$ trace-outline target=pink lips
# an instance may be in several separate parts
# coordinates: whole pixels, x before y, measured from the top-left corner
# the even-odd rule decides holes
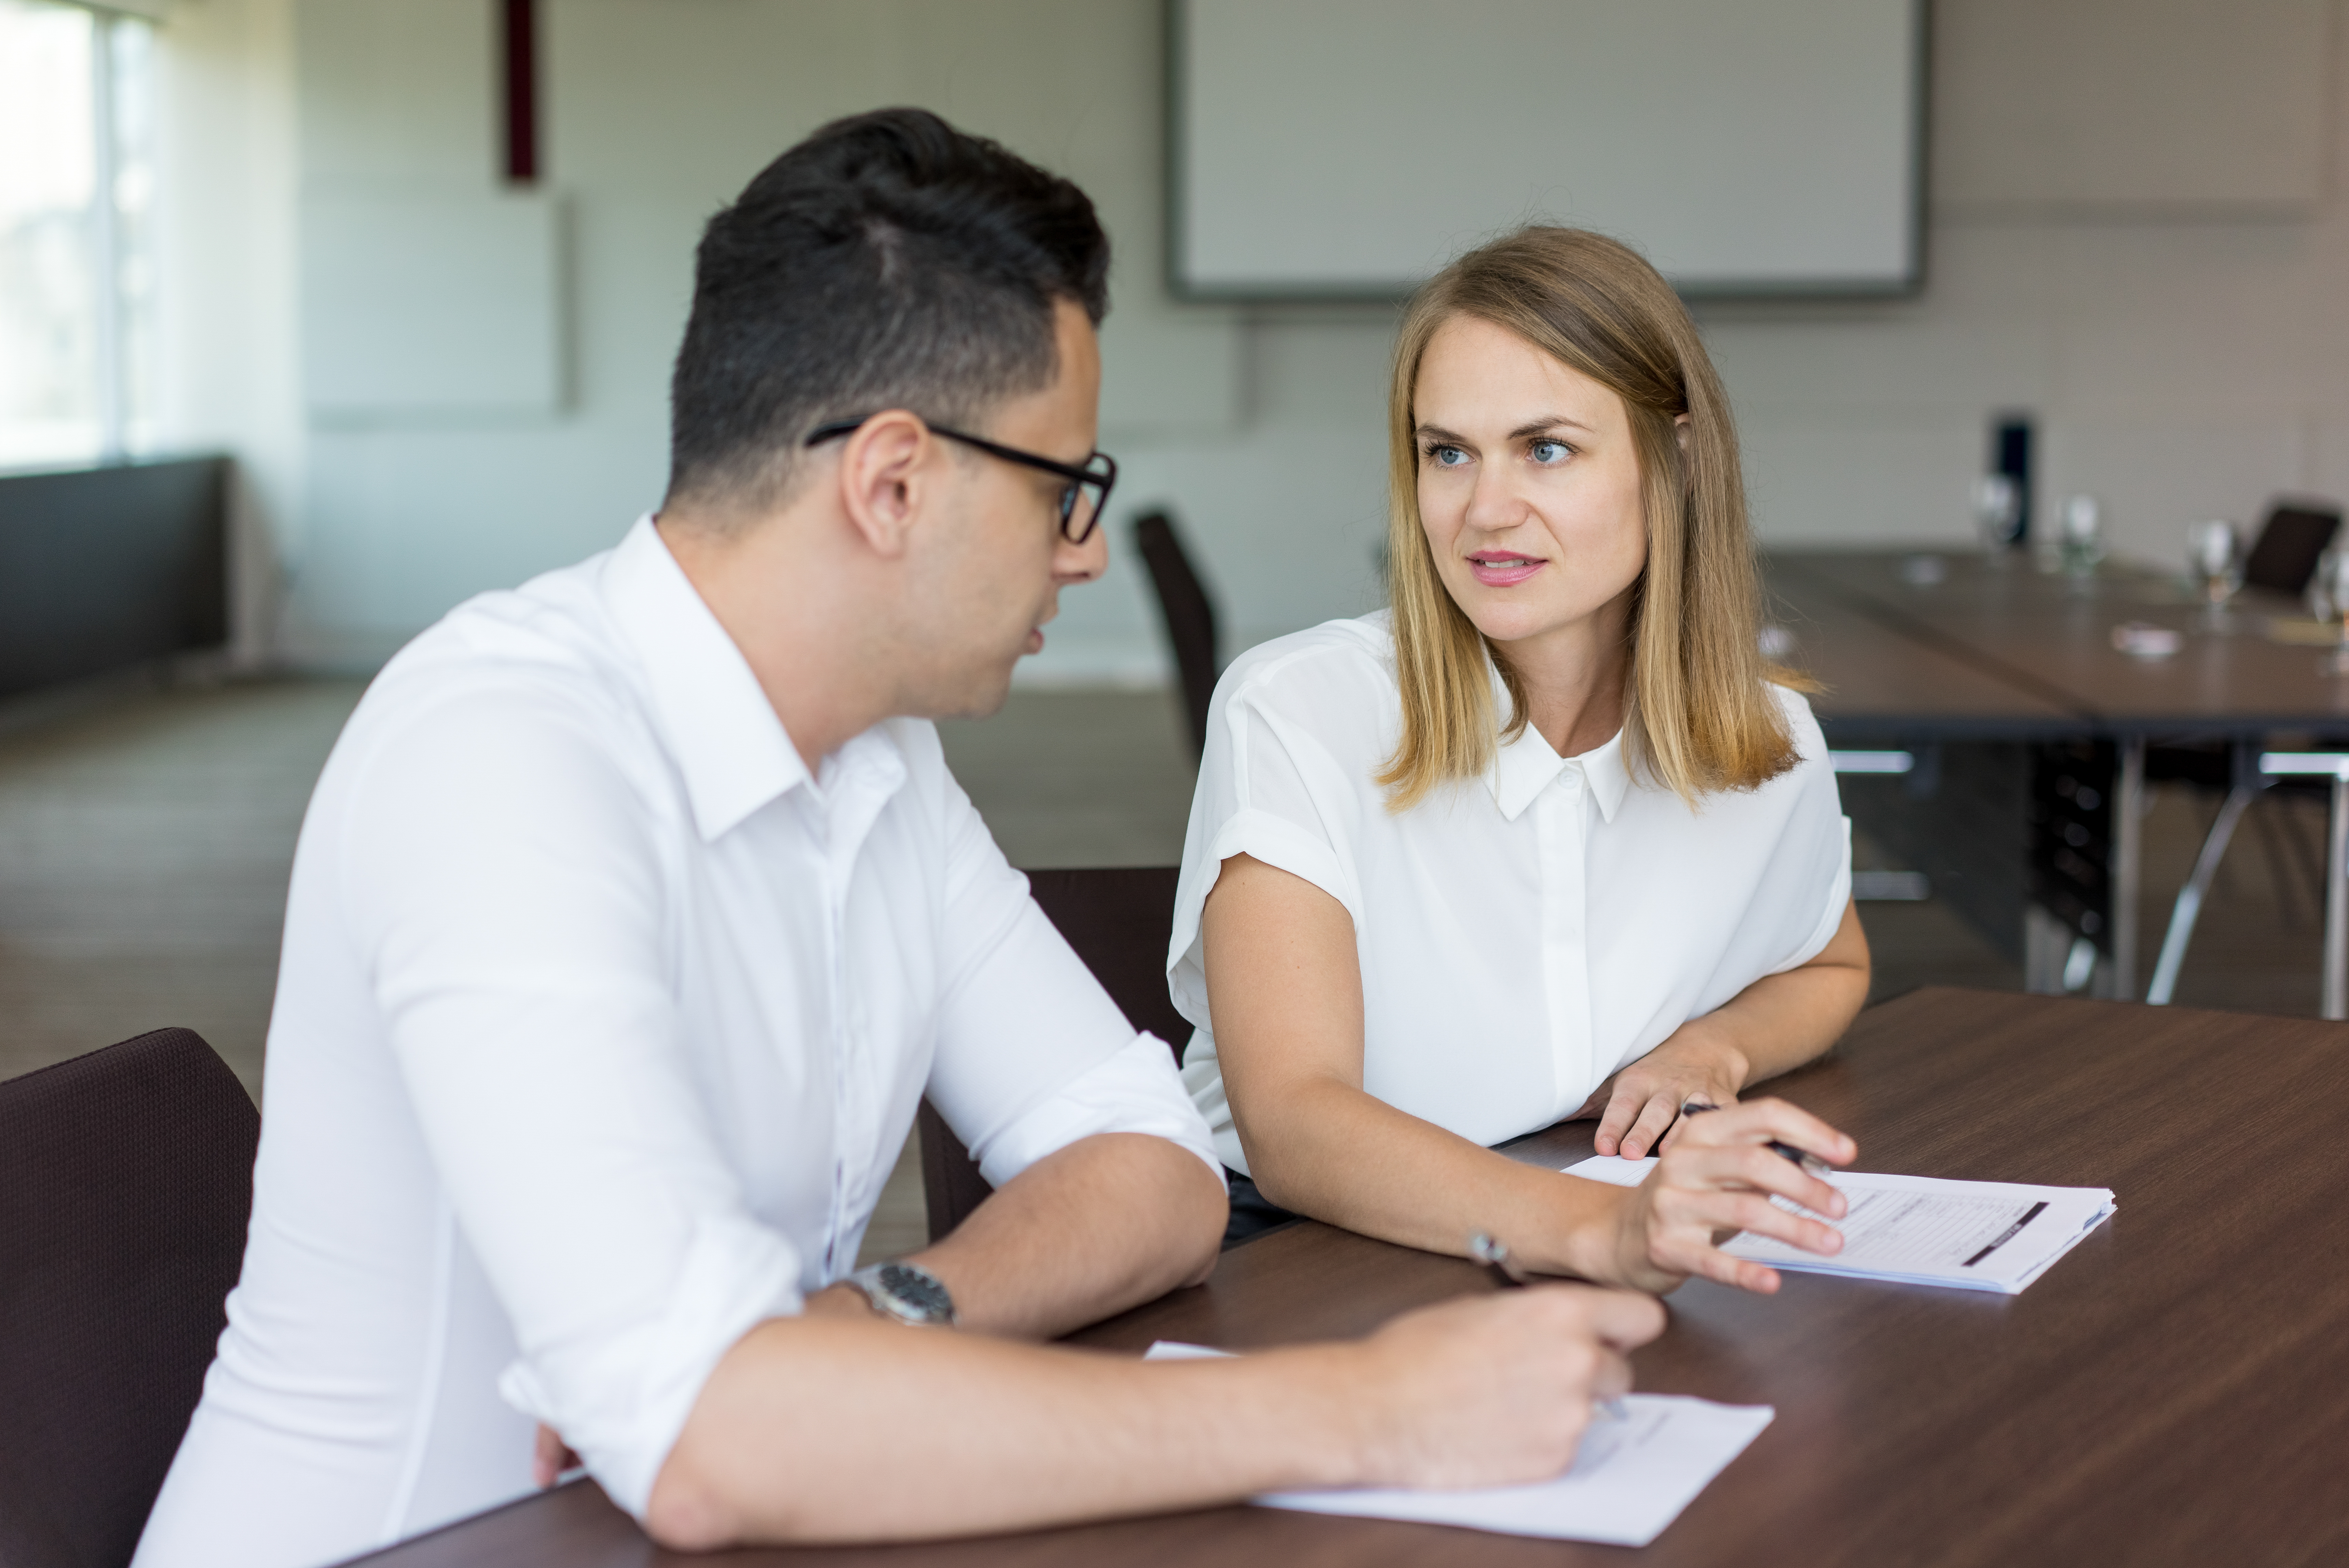
[[[1495,553],[1480,553],[1468,557],[1473,574],[1481,584],[1492,587],[1508,587],[1526,581],[1547,565],[1546,561]]]

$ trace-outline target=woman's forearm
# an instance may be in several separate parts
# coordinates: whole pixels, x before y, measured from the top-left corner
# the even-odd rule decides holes
[[[1317,1219],[1400,1244],[1457,1256],[1466,1253],[1468,1236],[1481,1231],[1503,1240],[1524,1265],[1540,1272],[1613,1281],[1619,1272],[1614,1256],[1622,1192],[1511,1159],[1393,1107],[1340,1080],[1327,1077],[1265,1086],[1249,1096],[1252,1110],[1237,1122],[1254,1179],[1269,1200]]]
[[[1721,1009],[1684,1024],[1675,1039],[1732,1054],[1739,1065],[1738,1087],[1743,1090],[1816,1059],[1840,1038],[1866,998],[1867,976],[1848,971],[1804,969],[1764,978]]]
[[[1739,1087],[1761,1082],[1814,1060],[1840,1038],[1865,1002],[1870,980],[1870,958],[1854,906],[1847,904],[1840,927],[1825,950],[1803,966],[1757,981],[1719,1010],[1685,1024],[1680,1033],[1735,1052],[1744,1064]]]
[[[1756,981],[1718,1010],[1688,1021],[1648,1054],[1626,1065],[1593,1096],[1592,1106],[1602,1108],[1594,1144],[1599,1153],[1640,1158],[1654,1151],[1674,1124],[1681,1106],[1694,1097],[1723,1104],[1756,1084],[1816,1058],[1838,1040],[1866,1000],[1870,971],[1868,947],[1853,905],[1847,902],[1838,930],[1820,952],[1798,968]]]

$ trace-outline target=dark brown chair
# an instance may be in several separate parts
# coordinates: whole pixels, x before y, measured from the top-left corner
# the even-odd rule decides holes
[[[7,1568],[118,1568],[128,1563],[197,1401],[225,1320],[224,1299],[240,1273],[260,1122],[254,1106],[231,1071],[195,1033],[163,1029],[0,1085],[0,1564]]]
[[[1220,670],[1216,618],[1214,605],[1183,546],[1172,517],[1161,510],[1141,515],[1134,524],[1135,544],[1150,572],[1178,670],[1195,747],[1203,753],[1208,727],[1209,704]]]
[[[1134,1026],[1170,1043],[1178,1062],[1192,1028],[1170,1002],[1164,966],[1171,939],[1178,868],[1162,867],[1040,870],[1028,872],[1034,898]],[[917,1116],[930,1238],[934,1242],[948,1233],[992,1191],[957,1137],[925,1099]]]
[[[2330,546],[2342,523],[2341,510],[2320,505],[2278,503],[2272,507],[2245,562],[2244,577],[2246,584],[2297,596],[2305,591],[2324,550]]]

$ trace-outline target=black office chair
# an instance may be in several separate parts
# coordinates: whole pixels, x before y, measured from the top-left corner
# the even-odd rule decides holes
[[[2244,579],[2247,585],[2297,596],[2305,591],[2323,552],[2330,546],[2343,521],[2340,508],[2321,504],[2291,504],[2280,501],[2272,504],[2262,528],[2245,562]]]
[[[1178,867],[1159,867],[1040,870],[1029,872],[1033,897],[1135,1028],[1152,1033],[1170,1044],[1179,1063],[1192,1027],[1171,1004],[1164,967],[1171,939]],[[957,1226],[992,1191],[958,1138],[925,1099],[917,1115],[929,1236],[936,1242]]]
[[[1133,529],[1135,544],[1150,571],[1180,676],[1195,748],[1204,753],[1210,701],[1220,671],[1216,617],[1212,600],[1194,567],[1169,514],[1154,510],[1137,518]]]
[[[8,1568],[119,1568],[129,1562],[198,1399],[225,1321],[224,1299],[241,1272],[259,1127],[257,1111],[232,1072],[194,1032],[166,1028],[0,1085],[0,1563]]]

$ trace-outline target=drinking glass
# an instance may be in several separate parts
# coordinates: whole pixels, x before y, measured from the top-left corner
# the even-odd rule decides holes
[[[2220,608],[2240,588],[2243,578],[2243,561],[2240,536],[2234,524],[2226,520],[2209,520],[2192,524],[2189,531],[2189,578],[2214,610]]]
[[[2013,543],[2013,535],[2021,515],[2022,495],[2013,479],[2007,475],[1993,473],[1982,475],[1975,483],[1973,494],[1974,514],[1983,546],[1993,564],[2003,564]]]
[[[2075,576],[2092,575],[2106,552],[2101,531],[2101,507],[2096,496],[2082,493],[2068,498],[2060,515],[2059,539],[2061,558],[2065,570]]]

